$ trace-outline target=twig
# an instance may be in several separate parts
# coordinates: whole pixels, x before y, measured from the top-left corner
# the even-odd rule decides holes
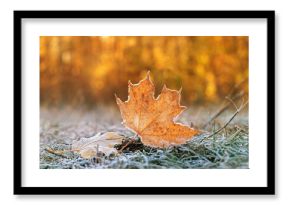
[[[220,128],[213,133],[211,135],[207,136],[200,141],[201,142],[203,142],[204,139],[211,137],[218,133],[226,127],[235,117],[248,103],[248,100],[247,102],[241,105],[236,111],[230,119]]]
[[[202,128],[205,128],[213,121],[225,111],[230,107],[231,103],[232,102],[228,102],[217,112],[215,112],[217,113],[213,115],[207,123],[206,122]],[[244,94],[244,92],[240,92],[240,93],[233,97],[232,100],[235,100],[241,98]]]
[[[237,92],[240,86],[244,84],[246,81],[247,83],[248,78],[246,78],[239,83],[234,86],[229,93],[226,98],[232,98],[230,99],[234,100],[238,99],[244,95],[244,92],[242,91],[237,94],[233,96],[233,94]],[[227,103],[222,107],[221,108],[218,112],[211,117],[211,119],[201,128],[205,128],[214,120],[221,114],[230,107],[230,103],[229,102]]]
[[[230,101],[236,109],[237,111],[238,109],[238,108],[234,101],[229,97],[227,95],[226,99]]]

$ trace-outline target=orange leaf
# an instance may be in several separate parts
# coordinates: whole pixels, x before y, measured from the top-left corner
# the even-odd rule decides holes
[[[153,147],[167,147],[171,145],[183,144],[194,136],[202,132],[179,123],[176,123],[172,120],[187,108],[184,106],[180,106],[180,97],[181,90],[179,91],[169,89],[164,86],[160,95],[155,100],[154,95],[155,88],[150,78],[150,74],[148,71],[146,78],[142,80],[137,84],[132,84],[129,80],[129,93],[128,100],[124,102],[122,101],[116,96],[116,100],[122,115],[124,125],[138,134],[144,144]]]

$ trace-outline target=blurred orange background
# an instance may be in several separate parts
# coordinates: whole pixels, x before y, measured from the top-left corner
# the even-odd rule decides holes
[[[156,87],[157,95],[165,83],[168,88],[175,89],[182,87],[182,100],[184,105],[189,105],[205,103],[218,104],[237,87],[246,94],[248,93],[248,36],[242,36],[95,36],[40,36],[40,100],[42,106],[61,106],[65,105],[86,106],[92,107],[101,104],[115,103],[115,92],[123,99],[127,99],[128,80],[136,83],[146,75],[147,71],[151,70],[151,77]]]

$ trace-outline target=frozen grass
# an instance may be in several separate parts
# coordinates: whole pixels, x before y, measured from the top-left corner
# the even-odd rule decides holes
[[[239,168],[248,168],[248,125],[247,113],[241,113],[224,129],[220,132],[210,137],[206,134],[200,135],[194,138],[186,144],[165,149],[157,149],[144,146],[140,141],[136,141],[128,146],[123,152],[117,155],[105,156],[99,156],[89,160],[81,158],[78,154],[70,152],[65,152],[61,155],[54,154],[47,151],[47,148],[54,150],[70,150],[72,140],[78,139],[82,137],[90,137],[99,132],[103,132],[114,131],[127,138],[122,145],[115,146],[119,150],[134,134],[125,128],[120,124],[121,120],[118,112],[114,109],[103,108],[92,111],[53,110],[41,109],[41,116],[40,139],[40,168],[45,169],[82,169],[93,168],[97,169],[102,168],[125,169],[162,169],[166,168],[181,169],[216,169]],[[186,124],[190,122],[194,122],[196,127],[201,127],[203,122],[207,121],[209,115],[208,111],[197,109],[190,109],[186,115],[181,116],[180,121]],[[212,133],[220,127],[230,116],[230,111],[207,127],[207,132]]]

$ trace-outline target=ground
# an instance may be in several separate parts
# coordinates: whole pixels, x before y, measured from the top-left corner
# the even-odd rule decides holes
[[[127,129],[121,124],[122,120],[118,109],[114,106],[100,106],[89,110],[85,109],[67,108],[41,108],[40,115],[40,169],[94,169],[104,168],[125,169],[127,168],[138,169],[189,168],[207,169],[210,168],[218,169],[231,168],[248,168],[248,141],[249,137],[248,128],[248,117],[246,109],[240,113],[223,129],[218,133],[211,135],[217,130],[224,125],[232,117],[236,110],[234,109],[229,109],[224,112],[209,124],[204,126],[209,120],[221,107],[215,106],[210,108],[204,106],[200,107],[191,107],[187,110],[179,117],[178,121],[196,128],[206,131],[204,134],[194,137],[184,145],[177,146],[164,149],[156,149],[145,146],[138,140],[131,144],[118,154],[109,156],[99,155],[91,159],[84,159],[79,154],[70,151],[72,141],[85,137],[91,137],[100,132],[116,132],[126,138],[121,145],[117,145],[115,149],[119,149],[125,145],[134,134],[133,132]]]

